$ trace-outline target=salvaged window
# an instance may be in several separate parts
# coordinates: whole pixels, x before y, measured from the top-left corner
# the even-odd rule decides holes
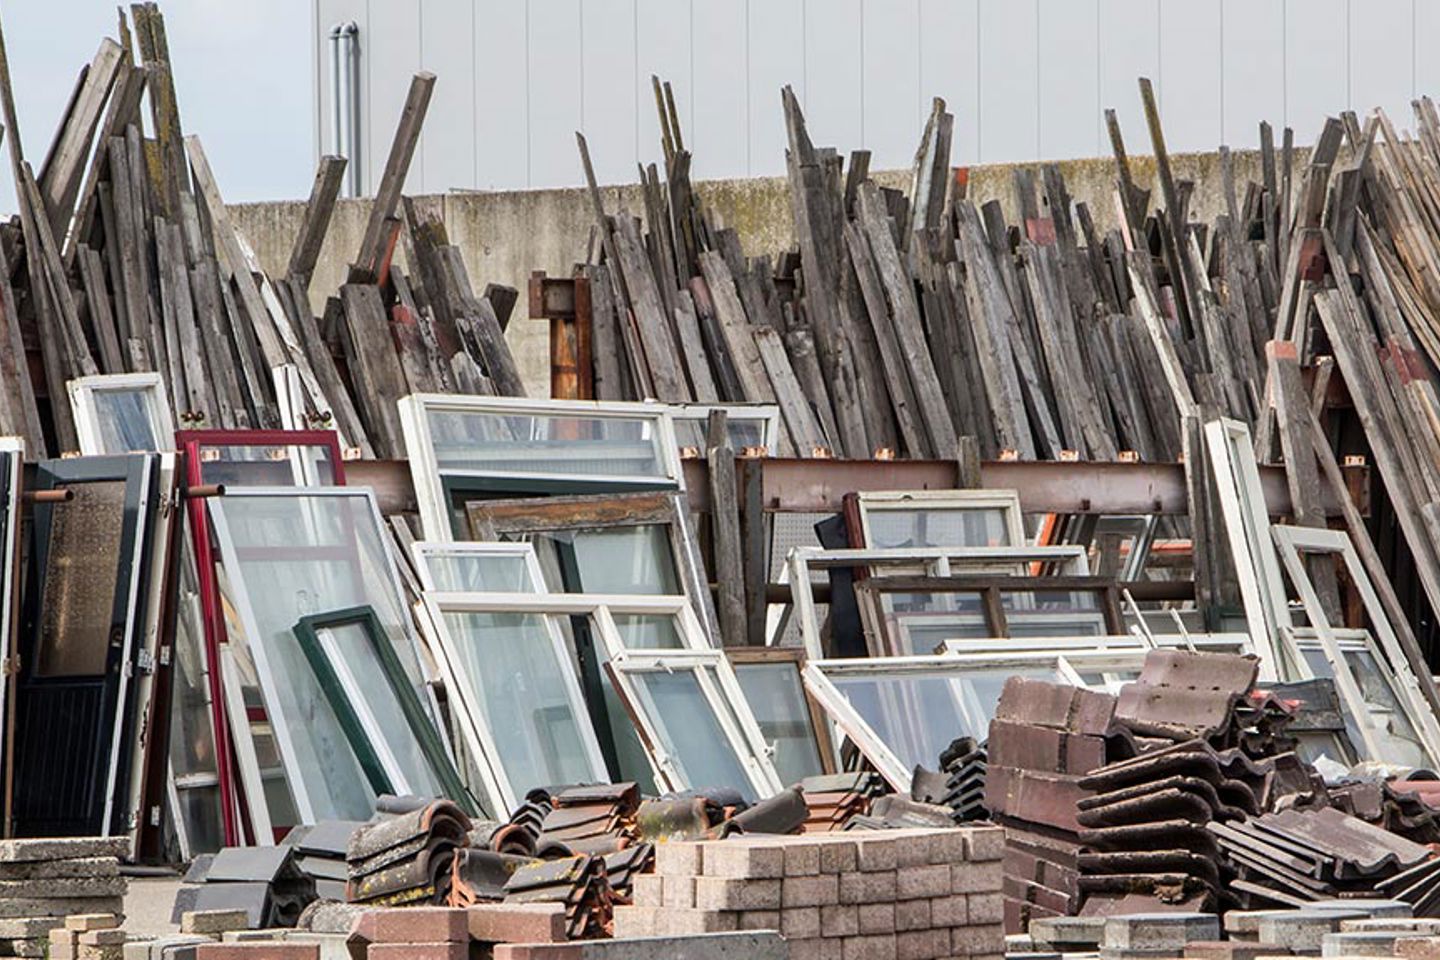
[[[159,373],[134,373],[101,375],[78,378],[67,383],[82,455],[91,455],[154,452],[167,448],[174,429],[163,380]]]
[[[452,540],[463,526],[464,503],[469,499],[524,494],[570,494],[682,488],[683,480],[669,408],[659,404],[568,401],[416,394],[399,401],[424,534],[428,540]]]
[[[805,662],[803,651],[791,648],[730,647],[725,652],[758,725],[773,753],[773,762],[782,783],[792,784],[810,776],[834,771],[834,763],[828,725],[823,710],[806,691],[800,674]]]
[[[977,490],[924,490],[899,492],[859,492],[856,497],[864,547],[876,549],[917,547],[1017,547],[1026,543],[1018,493],[1011,491]]]
[[[708,445],[706,439],[709,416],[713,411],[726,412],[727,445],[738,454],[747,448],[763,447],[773,456],[779,454],[780,408],[772,404],[736,404],[686,404],[670,405],[671,415],[678,448],[682,451],[693,451],[700,457],[705,457]]]

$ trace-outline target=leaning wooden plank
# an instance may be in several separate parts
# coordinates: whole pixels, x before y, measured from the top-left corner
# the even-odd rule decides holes
[[[711,412],[707,427],[707,469],[710,490],[709,511],[714,558],[713,579],[717,585],[716,610],[722,642],[726,646],[743,646],[748,638],[744,582],[738,571],[744,570],[737,496],[736,453],[729,445],[725,410]]]
[[[77,264],[86,296],[91,324],[95,331],[101,369],[105,374],[117,374],[126,372],[125,360],[122,353],[111,307],[110,295],[105,283],[103,262],[99,254],[88,246],[82,245],[78,249]]]
[[[622,222],[614,237],[624,275],[646,362],[652,378],[656,399],[669,403],[686,402],[693,399],[681,369],[679,352],[662,297],[651,268],[651,263],[643,248],[633,221],[628,218],[621,218]]]
[[[370,215],[355,262],[351,269],[351,281],[376,279],[389,242],[386,221],[395,216],[414,153],[417,146],[436,79],[434,73],[420,72],[413,77],[386,163],[373,202]]]
[[[7,398],[4,405],[9,411],[9,421],[5,426],[6,431],[25,438],[27,456],[43,460],[48,455],[33,386],[27,366],[27,356],[10,279],[11,272],[4,248],[4,244],[0,242],[0,321],[3,325],[3,337],[0,341],[0,388]]]
[[[613,298],[613,286],[609,276],[609,268],[604,265],[592,265],[587,268],[591,298],[592,340],[593,345],[595,398],[602,401],[638,399],[629,388],[620,359],[623,348]]]
[[[834,438],[838,435],[830,393],[820,370],[812,333],[807,326],[795,326],[783,334],[785,346],[795,375],[803,390],[809,404],[819,421],[823,435],[829,439],[830,450],[834,451]],[[869,454],[874,451],[859,451],[854,455]]]
[[[320,161],[300,229],[293,245],[285,276],[303,292],[307,290],[316,263],[320,254],[341,187],[347,159],[339,156],[323,156]]]
[[[54,236],[63,238],[71,218],[83,171],[107,100],[122,65],[122,50],[116,42],[105,37],[90,65],[85,82],[50,155],[41,169],[38,179]]]
[[[1197,405],[1178,355],[1172,338],[1158,307],[1135,259],[1149,254],[1132,253],[1128,256],[1132,288],[1135,293],[1134,303],[1159,356],[1168,386],[1182,418],[1196,415]]]
[[[109,164],[110,145],[113,138],[122,135],[126,127],[133,123],[139,123],[139,109],[146,83],[144,68],[134,67],[127,49],[123,53],[123,68],[116,82],[76,206],[74,223],[65,240],[64,257],[67,267],[73,262],[78,242],[89,240],[102,186],[101,179]]]
[[[175,287],[173,265],[177,252],[171,248],[171,232],[178,229],[163,217],[157,216],[154,221],[155,261],[160,300],[160,322],[155,329],[156,339],[164,341],[164,346],[156,350],[156,356],[167,358],[161,370],[167,381],[167,392],[172,408],[180,415],[178,419],[189,422],[195,414],[203,418],[207,410],[206,406],[193,406],[188,401],[185,360],[180,339],[177,296]],[[179,255],[183,263],[184,255],[181,251]],[[188,282],[186,295],[188,303]]]
[[[814,413],[792,367],[780,331],[767,326],[753,328],[754,340],[779,404],[785,425],[796,454],[801,457],[812,457],[820,449],[829,449],[830,443]]]
[[[27,256],[39,256],[49,289],[50,302],[56,310],[67,344],[68,353],[77,373],[83,376],[98,374],[98,368],[94,362],[85,332],[81,326],[73,295],[61,261],[59,249],[44,211],[43,200],[30,166],[22,163],[24,202],[30,206],[32,219],[36,227],[37,246],[28,247]]]
[[[327,401],[338,431],[345,443],[361,452],[362,456],[373,456],[373,447],[361,418],[355,407],[350,391],[342,379],[328,344],[323,340],[304,289],[291,280],[280,283],[289,283],[290,303],[287,313],[301,349],[309,364],[321,392]]]
[[[404,373],[397,358],[379,289],[371,284],[345,284],[340,289],[345,315],[345,341],[357,397],[366,416],[369,436],[378,456],[389,458],[404,458],[405,447],[398,411],[398,401],[408,394]]]
[[[729,271],[722,255],[717,251],[708,251],[700,254],[700,263],[711,297],[720,332],[734,361],[735,372],[744,393],[744,401],[774,403],[776,399],[773,388],[765,374],[761,358]]]
[[[929,447],[938,457],[956,449],[957,439],[953,420],[932,359],[909,275],[902,264],[881,203],[878,187],[871,182],[861,186],[859,201],[861,217],[891,308],[891,314],[897,337],[907,356],[910,378],[929,440]]]
[[[709,365],[692,295],[689,289],[677,291],[675,314],[675,327],[695,401],[701,403],[715,403],[719,401],[719,396]]]
[[[493,308],[485,298],[475,298],[463,257],[458,247],[449,244],[438,251],[446,281],[462,308],[464,316],[456,320],[483,352],[484,369],[500,395],[524,397],[527,392],[512,353]]]
[[[190,192],[182,130],[163,15],[155,2],[135,3],[131,6],[142,63],[146,71],[153,128],[156,134],[159,156],[158,171],[161,187],[156,198],[168,218],[182,224],[182,198]],[[198,237],[186,237],[192,256],[199,253]]]
[[[189,272],[189,279],[201,346],[206,356],[206,366],[212,377],[212,388],[216,404],[213,425],[226,429],[240,428],[250,423],[245,401],[240,389],[237,368],[239,361],[234,353],[219,291],[218,270],[213,258],[201,258]]]
[[[239,242],[199,138],[191,135],[185,141],[196,185],[204,202],[217,252],[235,285],[242,305],[251,322],[267,367],[275,368],[291,361],[290,357],[276,330]]]
[[[1202,282],[1185,250],[1186,242],[1185,206],[1178,193],[1171,169],[1153,89],[1150,79],[1142,76],[1139,80],[1140,93],[1153,148],[1157,173],[1166,207],[1165,213],[1167,229],[1161,231],[1162,244],[1170,270],[1171,285],[1176,291],[1175,300],[1182,330],[1188,331],[1193,328],[1198,310],[1198,290]]]

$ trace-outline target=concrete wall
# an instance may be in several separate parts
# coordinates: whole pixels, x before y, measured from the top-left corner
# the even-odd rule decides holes
[[[576,263],[584,261],[593,218],[588,197],[580,188],[490,193],[462,192],[417,198],[416,202],[441,211],[452,242],[460,246],[477,292],[490,282],[513,286],[522,293],[507,334],[524,377],[534,396],[548,393],[548,324],[527,318],[524,294],[531,271],[542,269],[553,276],[568,276]],[[735,227],[750,254],[773,253],[794,245],[786,181],[780,177],[700,182],[696,188],[721,225]],[[282,274],[304,213],[304,201],[236,205],[230,209],[234,223],[251,244],[267,273]],[[342,281],[347,264],[355,258],[368,214],[369,199],[342,200],[336,209],[310,290],[317,314]],[[1109,158],[1061,162],[1067,186],[1076,202],[1086,202],[1101,230],[1114,226],[1113,191],[1114,167]],[[1190,206],[1192,219],[1210,222],[1224,205],[1217,153],[1178,155],[1171,159],[1176,177],[1197,183]],[[1013,175],[1018,165],[1000,164],[970,168],[970,195],[978,202],[998,199],[1015,222]],[[601,189],[607,211],[627,210],[643,215],[643,204],[637,186],[610,186]],[[1260,180],[1258,152],[1234,154],[1238,190],[1249,180]],[[1152,157],[1131,157],[1136,179],[1143,184],[1154,180]],[[874,175],[884,185],[905,187],[909,172],[891,171]],[[1159,197],[1159,184],[1152,184],[1152,196]]]

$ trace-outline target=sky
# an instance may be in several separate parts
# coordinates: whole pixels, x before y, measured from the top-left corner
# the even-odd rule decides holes
[[[311,4],[305,0],[162,0],[182,125],[186,134],[199,135],[224,197],[229,202],[305,198],[310,188],[315,164]],[[83,65],[92,59],[103,36],[117,36],[117,4],[103,0],[0,0],[0,11],[25,156],[38,170]],[[0,211],[7,215],[16,209],[8,156],[0,168]]]

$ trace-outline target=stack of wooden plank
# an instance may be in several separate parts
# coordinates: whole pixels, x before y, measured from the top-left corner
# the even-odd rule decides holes
[[[515,292],[497,291],[501,316],[489,297],[476,298],[457,250],[418,216],[410,221],[418,277],[412,284],[392,264],[400,226],[400,193],[436,78],[426,73],[415,76],[361,247],[345,284],[329,301],[322,323],[312,314],[309,285],[340,187],[344,159],[324,157],[284,278],[269,278],[231,222],[200,140],[182,132],[163,17],[155,3],[137,3],[119,17],[118,39],[106,38],[80,76],[49,152],[37,172],[21,150],[9,71],[0,33],[0,104],[20,209],[19,224],[0,225],[0,433],[23,435],[33,456],[78,449],[65,382],[76,376],[151,371],[161,373],[177,423],[187,427],[336,427],[346,444],[374,456],[403,456],[394,400],[416,389],[515,394],[523,392],[502,332]]]

